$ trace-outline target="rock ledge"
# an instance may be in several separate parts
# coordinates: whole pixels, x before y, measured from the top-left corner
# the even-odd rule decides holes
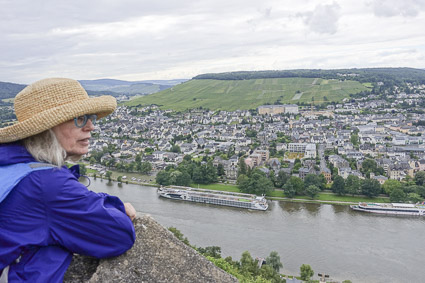
[[[146,215],[135,219],[134,224],[136,232],[136,241],[133,247],[128,251],[119,257],[99,260],[92,258],[83,256],[75,255],[73,260],[64,278],[64,282],[238,282],[236,278],[217,267],[194,250],[184,244],[165,228],[159,224],[149,216]]]

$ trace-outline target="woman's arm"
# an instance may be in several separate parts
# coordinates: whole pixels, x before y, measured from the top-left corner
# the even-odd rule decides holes
[[[133,246],[135,239],[135,234],[134,227],[130,218],[135,216],[135,210],[130,204],[124,205],[118,197],[95,193],[90,191],[65,170],[53,170],[53,174],[49,174],[40,172],[39,175],[45,174],[47,178],[43,178],[43,188],[48,224],[49,233],[53,244],[58,244],[75,253],[93,256],[99,258],[116,256],[121,254]]]

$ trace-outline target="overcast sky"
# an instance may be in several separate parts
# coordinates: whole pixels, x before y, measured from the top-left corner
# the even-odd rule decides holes
[[[67,77],[77,79],[91,79],[108,78],[133,80],[191,78],[197,74],[243,70],[277,70],[307,68],[333,69],[338,68],[383,67],[406,67],[425,68],[425,0],[352,0],[330,1],[294,0],[160,0],[153,1],[133,0],[0,0],[0,80],[18,83],[29,83],[47,77]]]

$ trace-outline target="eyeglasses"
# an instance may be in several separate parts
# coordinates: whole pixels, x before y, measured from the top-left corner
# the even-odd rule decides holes
[[[97,117],[97,115],[95,114],[87,114],[74,118],[74,122],[76,127],[78,128],[82,128],[86,125],[88,120],[90,119],[93,125],[95,125]]]

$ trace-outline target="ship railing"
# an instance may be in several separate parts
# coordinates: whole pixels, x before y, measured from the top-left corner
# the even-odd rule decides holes
[[[194,191],[207,192],[215,194],[230,195],[245,197],[250,198],[255,198],[258,196],[251,194],[240,193],[234,192],[218,191],[205,189],[188,187],[182,186],[171,185],[170,188],[184,189],[185,190]]]

